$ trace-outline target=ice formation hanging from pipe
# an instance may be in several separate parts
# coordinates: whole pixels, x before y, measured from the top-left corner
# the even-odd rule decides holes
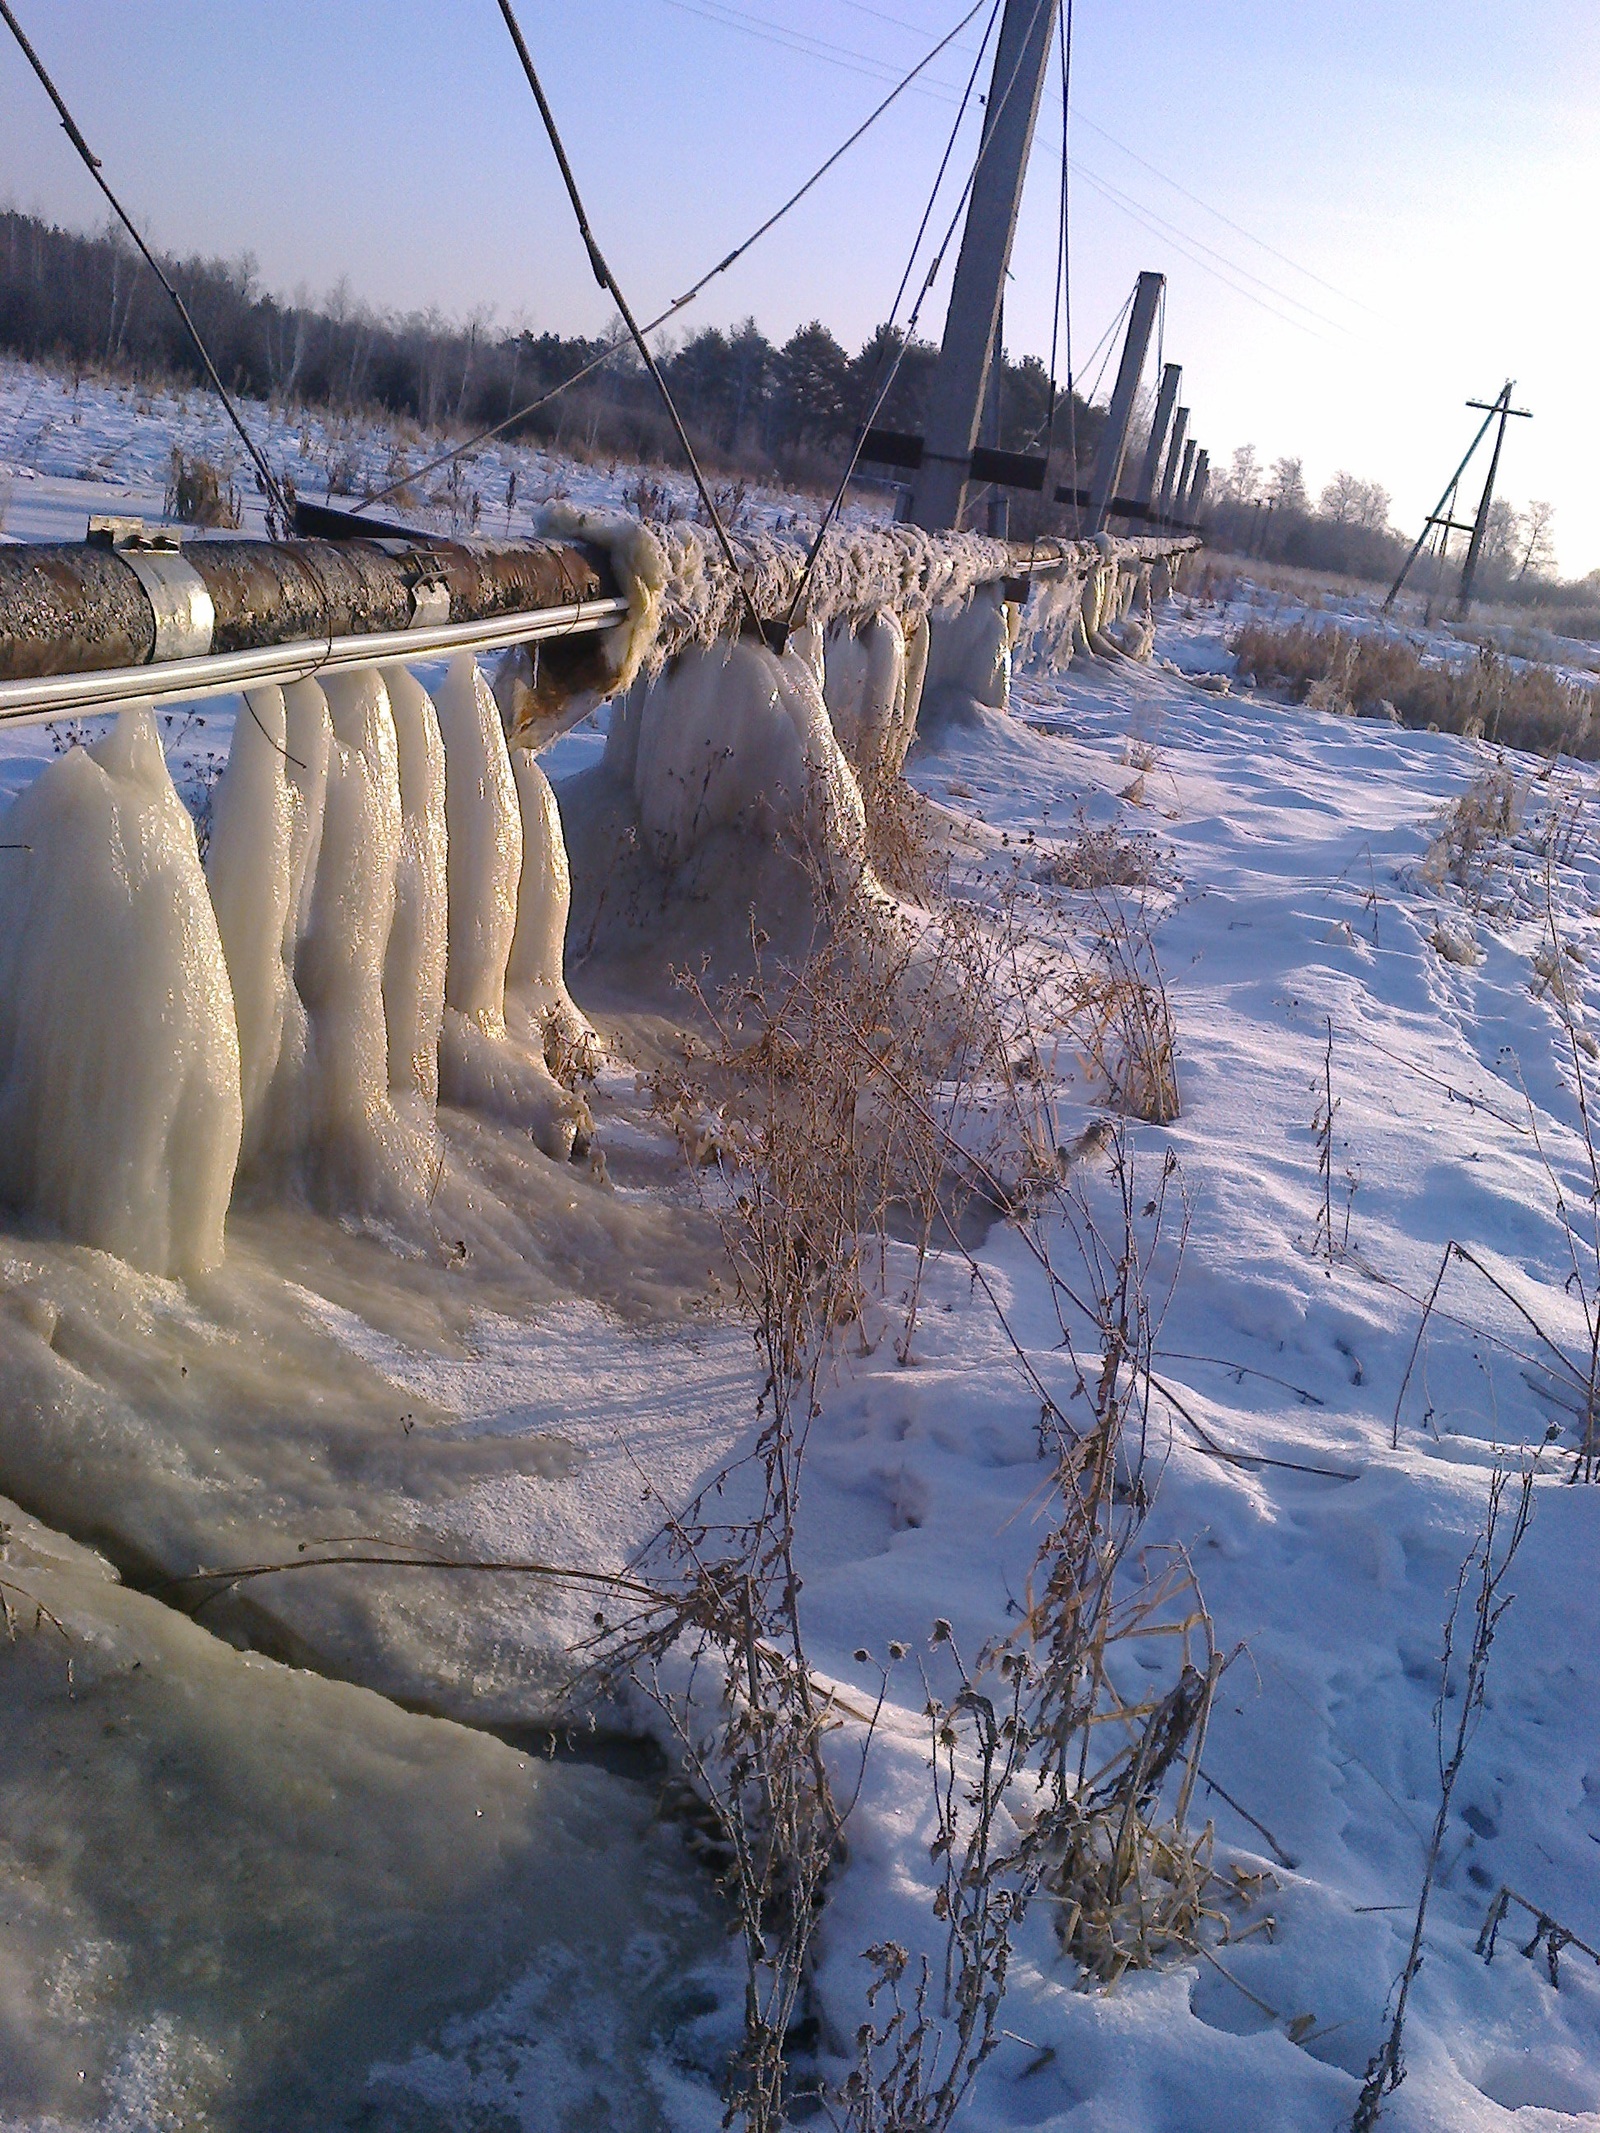
[[[570,877],[556,798],[531,752],[591,706],[541,695],[526,654],[509,659],[492,694],[472,655],[458,655],[434,700],[403,665],[249,691],[213,801],[205,865],[149,713],[124,712],[107,738],[49,764],[0,822],[0,1196],[45,1225],[152,1272],[189,1277],[218,1264],[234,1178],[403,1221],[425,1209],[441,1163],[438,1100],[474,1106],[521,1126],[554,1159],[582,1152],[593,1129],[586,1106],[551,1073],[546,1050],[592,1065],[601,1042],[567,992],[562,965]],[[838,538],[782,654],[736,635],[736,604],[695,530],[567,514],[548,529],[607,542],[631,609],[606,646],[613,710],[605,761],[634,798],[642,843],[662,868],[679,868],[718,829],[806,845],[831,891],[849,892],[866,870],[864,789],[899,772],[921,717],[1004,710],[1020,637],[1052,656],[1117,648],[1104,634],[1150,586],[1151,562],[1124,543],[1085,544],[1021,612],[1000,581],[1011,552],[971,535],[938,540],[905,527]],[[804,545],[761,536],[744,544],[767,606],[780,604]]]

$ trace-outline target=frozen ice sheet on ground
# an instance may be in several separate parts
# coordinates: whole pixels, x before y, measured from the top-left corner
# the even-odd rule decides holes
[[[378,1696],[236,1652],[153,1600],[119,1586],[104,1563],[2,1503],[0,1572],[18,1627],[0,1646],[0,1913],[0,2123],[8,2130],[178,2128],[246,2133],[380,2126],[411,2133],[516,2125],[529,2133],[658,2128],[699,2088],[702,2125],[716,2121],[708,2084],[696,2075],[722,1994],[716,1917],[675,1831],[653,1820],[653,1786],[401,1711]]]
[[[613,1183],[547,1160],[518,1133],[447,1109],[441,1116],[450,1156],[432,1207],[432,1242],[334,1223],[288,1204],[235,1208],[223,1267],[185,1292],[92,1251],[10,1235],[0,1251],[0,1379],[7,1405],[0,1441],[0,1485],[56,1526],[99,1544],[141,1582],[181,1577],[199,1568],[291,1560],[304,1543],[353,1536],[424,1554],[502,1554],[483,1529],[489,1505],[516,1503],[526,1556],[588,1570],[617,1570],[656,1517],[639,1492],[645,1475],[670,1495],[689,1491],[720,1458],[754,1406],[754,1363],[745,1334],[727,1322],[715,1232],[679,1184],[676,1149],[660,1130],[638,1122],[631,1080],[596,1107],[620,1124]],[[368,1568],[262,1579],[211,1604],[207,1616],[230,1634],[428,1707],[496,1718],[532,1718],[556,1702],[593,1600],[527,1580]],[[510,1378],[488,1358],[506,1353],[511,1328],[521,1357]]]

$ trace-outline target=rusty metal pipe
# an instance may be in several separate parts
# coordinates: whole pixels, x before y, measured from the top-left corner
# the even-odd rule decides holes
[[[109,536],[81,543],[0,545],[0,683],[134,666],[150,662],[264,648],[294,641],[352,637],[579,607],[616,597],[618,590],[603,552],[575,543],[473,544],[387,540],[202,540],[180,550],[159,538]]]

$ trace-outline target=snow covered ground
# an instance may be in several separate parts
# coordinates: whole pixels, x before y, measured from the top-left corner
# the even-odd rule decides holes
[[[80,540],[89,514],[126,513],[161,521],[173,447],[207,460],[236,491],[245,532],[264,532],[264,509],[252,470],[235,433],[214,397],[199,390],[172,392],[95,378],[73,381],[31,364],[0,358],[0,539]],[[615,462],[590,464],[528,445],[495,438],[448,468],[423,477],[405,500],[389,499],[375,513],[446,532],[503,536],[529,533],[535,514],[552,500],[569,498],[581,508],[638,504],[641,480],[656,497],[652,515],[694,516],[699,502],[689,477]],[[247,400],[240,411],[273,468],[306,500],[344,505],[426,465],[454,440],[409,424],[294,412]],[[815,515],[815,500],[753,484],[743,498],[739,526],[761,527]],[[852,501],[845,522],[866,508]]]
[[[1332,717],[1196,683],[1230,669],[1222,615],[1179,595],[1159,624],[1156,661],[1019,677],[1011,708],[913,758],[914,782],[953,812],[980,820],[993,874],[1021,867],[1020,921],[1045,948],[1083,926],[1087,900],[1040,877],[1083,825],[1149,841],[1161,856],[1147,906],[1179,1033],[1180,1119],[1127,1130],[1142,1177],[1178,1157],[1192,1222],[1160,1349],[1151,1543],[1187,1546],[1229,1666],[1204,1754],[1219,1862],[1269,1876],[1241,1924],[1273,1921],[1221,1957],[1082,1991],[1040,1901],[1021,1930],[998,2050],[965,2114],[973,2126],[1113,2133],[1345,2126],[1406,1951],[1438,1790],[1433,1721],[1443,1620],[1496,1466],[1541,1452],[1536,1508],[1449,1823],[1389,2124],[1418,2133],[1600,2128],[1600,1970],[1569,1948],[1555,1988],[1514,1915],[1489,1967],[1473,1943],[1502,1883],[1600,1947],[1599,1497],[1570,1474],[1575,1393],[1542,1337],[1584,1369],[1600,1278],[1563,993],[1583,1037],[1600,938],[1600,841],[1592,770],[1509,758],[1520,820],[1458,885],[1435,843],[1444,811],[1497,764],[1483,745]],[[0,2124],[30,2126],[716,2126],[715,2064],[737,2024],[732,1975],[696,1872],[639,1810],[638,1779],[565,1763],[541,1768],[465,1726],[406,1714],[368,1687],[475,1713],[511,1727],[534,1656],[581,1630],[586,1609],[500,1587],[267,1579],[231,1632],[369,1688],[230,1652],[18,1513],[0,1570],[20,1615],[0,1757]],[[223,1277],[191,1294],[33,1238],[2,1239],[0,1486],[136,1569],[246,1559],[334,1533],[413,1537],[483,1556],[620,1564],[653,1526],[643,1485],[681,1502],[746,1441],[759,1385],[748,1333],[729,1314],[700,1214],[624,1060],[603,1076],[595,1108],[613,1182],[561,1173],[460,1120],[451,1155],[499,1194],[458,1265],[403,1258],[315,1216],[242,1209]],[[1009,1627],[1039,1541],[1038,1401],[964,1262],[933,1267],[913,1367],[844,1341],[810,1448],[800,1541],[812,1661],[857,1695],[899,1638],[940,1678],[936,1617],[969,1649]],[[911,1663],[896,1671],[820,1936],[822,2037],[848,2048],[875,1941],[940,1952],[923,1697]],[[37,421],[48,478],[13,480],[6,532],[75,535],[74,511],[159,504],[168,431],[100,387],[75,425],[65,390],[15,372],[2,381],[0,457]],[[985,1281],[1046,1384],[1071,1382],[1039,1271],[1004,1224],[976,1247]],[[232,712],[175,713],[167,734],[181,788],[197,796]],[[1390,1437],[1424,1302],[1451,1238],[1469,1246],[1514,1300],[1459,1263],[1448,1275]],[[1333,1255],[1320,1248],[1316,1115],[1331,1035]],[[354,2010],[335,2116],[306,2100],[344,2003]],[[64,735],[10,736],[0,782],[14,791]],[[592,726],[543,759],[557,786],[599,756]],[[261,1829],[247,1893],[215,1832]],[[429,1844],[459,1814],[465,1891]]]

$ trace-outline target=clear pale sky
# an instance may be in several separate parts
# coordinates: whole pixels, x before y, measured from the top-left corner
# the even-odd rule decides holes
[[[1511,426],[1501,493],[1553,500],[1560,565],[1570,575],[1600,567],[1594,370],[1600,323],[1595,237],[1600,195],[1600,9],[1588,0],[1074,0],[1072,324],[1079,371],[1143,267],[1167,272],[1166,355],[1185,364],[1184,396],[1215,464],[1238,442],[1303,456],[1313,492],[1340,466],[1386,484],[1401,528],[1415,529],[1471,437],[1467,397],[1491,397],[1508,375],[1536,420]],[[341,278],[372,304],[592,332],[607,321],[494,0],[13,0],[91,142],[147,232],[173,250],[253,256],[269,289],[322,296]],[[604,248],[640,315],[649,315],[740,239],[866,114],[895,76],[965,12],[960,0],[525,0],[520,10]],[[773,340],[820,316],[853,348],[887,312],[978,39],[982,16],[790,219],[686,316],[686,323],[755,317]],[[104,209],[9,38],[0,37],[0,197],[76,226],[99,226]],[[1006,311],[1009,349],[1049,356],[1061,126],[1054,74],[1036,142]],[[942,328],[946,279],[923,316],[934,339]]]

